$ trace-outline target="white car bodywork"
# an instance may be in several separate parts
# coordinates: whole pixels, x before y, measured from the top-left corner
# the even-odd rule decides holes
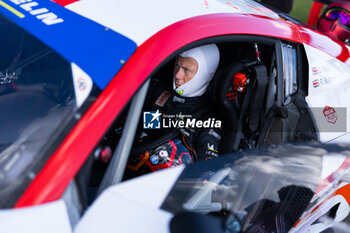
[[[136,42],[138,46],[162,29],[176,22],[193,17],[202,15],[218,13],[240,13],[260,15],[278,19],[278,15],[272,11],[251,0],[229,0],[225,1],[219,0],[192,0],[166,1],[156,0],[144,1],[140,0],[128,1],[100,0],[101,1],[81,0],[65,7],[72,11],[120,33]],[[154,17],[142,17],[142,15],[151,15]]]
[[[109,188],[103,192],[77,225],[74,233],[82,233],[103,232],[108,233],[117,232],[150,232],[154,233],[169,232],[168,225],[170,220],[173,215],[170,213],[160,209],[160,207],[172,187],[184,168],[183,165],[178,167],[147,175],[141,177]]]
[[[350,125],[346,123],[350,121],[350,86],[348,85],[350,82],[350,67],[331,56],[313,47],[304,44],[309,63],[309,95],[305,98],[314,116],[314,118],[318,127],[320,139],[321,142],[329,142],[334,139],[337,139],[336,142],[349,142],[349,138],[347,137],[342,138],[341,136],[350,131]],[[328,122],[323,112],[325,106],[329,106],[335,109],[338,119],[334,122]]]
[[[37,206],[20,209],[0,210],[0,233],[17,233],[21,232],[34,233],[42,233],[46,232],[55,233],[71,233],[72,231],[71,225],[69,219],[66,205],[63,200],[59,200],[54,202]]]
[[[84,215],[73,230],[70,223],[66,203],[62,200],[55,201],[50,203],[27,208],[6,210],[0,210],[0,233],[48,233],[88,233],[97,232],[110,233],[115,232],[136,233],[143,232],[162,233],[169,232],[168,225],[173,214],[160,209],[160,207],[167,195],[184,168],[184,166],[180,166],[175,168],[169,169],[143,176],[121,184],[113,186],[104,191]]]

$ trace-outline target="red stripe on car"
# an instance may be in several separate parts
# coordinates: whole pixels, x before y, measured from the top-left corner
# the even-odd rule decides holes
[[[52,1],[62,6],[65,6],[78,1],[80,0],[54,0]]]

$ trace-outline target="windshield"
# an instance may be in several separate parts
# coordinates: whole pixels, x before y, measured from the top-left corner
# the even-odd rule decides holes
[[[62,134],[78,109],[73,81],[72,71],[75,67],[40,41],[0,15],[0,105],[1,109],[0,122],[0,207],[11,206],[47,159],[43,154],[47,147],[52,147],[52,142],[57,141],[57,137]]]
[[[349,148],[336,147],[333,151],[322,148],[302,145],[296,146],[290,145],[262,150],[254,154],[241,154],[230,156],[224,156],[217,160],[207,161],[186,167],[163,204],[162,208],[175,214],[187,211],[196,212],[204,214],[214,214],[223,218],[227,232],[288,232],[293,228],[297,230],[304,229],[300,232],[307,232],[306,228],[311,229],[316,222],[320,222],[323,213],[317,213],[317,209],[324,201],[333,199],[334,190],[344,185],[342,179],[349,169],[342,170],[328,178],[329,186],[321,181],[331,173],[327,169],[332,160],[338,160],[341,153],[343,161],[349,153]],[[336,210],[337,205],[323,205],[327,208],[321,208],[325,213],[330,209]],[[319,214],[316,219],[309,218],[310,212]],[[299,219],[303,219],[300,225],[295,225]],[[309,210],[309,214],[301,215]]]

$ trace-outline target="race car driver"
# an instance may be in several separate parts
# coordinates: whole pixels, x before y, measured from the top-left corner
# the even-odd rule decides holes
[[[342,0],[343,1],[335,1],[330,4],[325,10],[318,22],[317,26],[317,30],[318,30],[330,36],[339,40],[343,41],[349,45],[350,45],[350,1],[346,1]]]
[[[208,86],[215,73],[219,63],[220,57],[219,51],[215,43],[194,48],[181,53],[176,58],[172,86],[172,90],[168,90],[163,86],[152,87],[153,98],[152,105],[152,111],[158,111],[163,113],[163,118],[166,116],[175,116],[176,120],[181,120],[185,121],[188,118],[205,121],[208,120],[217,120],[218,118],[214,113],[213,108],[210,104],[209,95],[207,91]],[[186,127],[176,129],[180,134],[182,142],[187,148],[194,160],[204,160],[213,158],[218,156],[218,149],[221,137],[220,127],[216,127],[206,128]],[[143,136],[154,138],[165,131],[153,130],[146,130],[143,134]]]

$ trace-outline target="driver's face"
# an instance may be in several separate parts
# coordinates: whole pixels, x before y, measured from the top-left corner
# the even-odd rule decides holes
[[[175,64],[174,74],[175,84],[176,88],[186,83],[192,79],[195,75],[196,74],[198,69],[198,65],[197,61],[193,58],[189,57],[185,57],[177,56]]]

